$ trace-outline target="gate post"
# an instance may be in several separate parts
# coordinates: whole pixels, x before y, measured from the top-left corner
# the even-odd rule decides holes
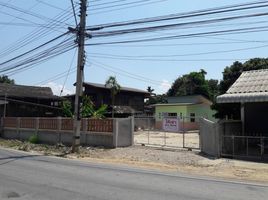
[[[185,148],[185,117],[183,115],[183,148]]]

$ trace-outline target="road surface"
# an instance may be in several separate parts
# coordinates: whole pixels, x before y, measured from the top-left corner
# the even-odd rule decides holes
[[[264,200],[268,198],[268,187],[263,185],[253,184],[239,183],[189,176],[167,173],[162,173],[154,171],[136,169],[128,167],[98,164],[80,161],[56,158],[14,151],[10,150],[0,149],[0,199],[28,199],[32,200],[45,199],[58,200],[56,199],[69,200],[81,199],[104,200],[156,200],[160,199],[189,200],[214,200],[218,199],[223,200],[231,199],[236,200]]]

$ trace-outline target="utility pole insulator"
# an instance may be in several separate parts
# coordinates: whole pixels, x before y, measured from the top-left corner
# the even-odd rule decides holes
[[[77,69],[76,86],[74,116],[74,132],[73,137],[72,152],[77,152],[80,145],[80,139],[81,119],[81,111],[80,113],[82,99],[81,99],[83,92],[83,81],[85,58],[85,53],[84,48],[85,40],[86,32],[85,34],[86,21],[87,1],[88,0],[80,0],[80,21],[79,25],[77,29],[69,28],[69,30],[75,32],[77,35],[78,50]]]

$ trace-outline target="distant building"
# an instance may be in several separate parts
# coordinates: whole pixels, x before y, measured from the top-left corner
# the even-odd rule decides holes
[[[184,127],[180,127],[186,130],[191,130],[198,129],[198,121],[200,117],[203,117],[210,120],[215,121],[217,120],[212,116],[216,113],[209,107],[213,104],[210,100],[205,97],[201,95],[192,95],[190,96],[168,97],[167,99],[168,103],[162,104],[156,104],[155,106],[155,110],[156,126],[161,129],[163,119],[166,118],[177,118],[180,120],[180,124],[184,123],[183,124]]]
[[[115,97],[114,108],[115,116],[120,117],[121,117],[138,114],[142,114],[144,111],[144,100],[149,97],[150,97],[150,93],[146,91],[127,87],[121,87],[120,91],[119,92]],[[96,107],[100,107],[103,103],[104,104],[108,105],[108,110],[111,114],[112,107],[111,103],[112,104],[110,88],[105,86],[104,84],[101,84],[85,82],[83,85],[84,85],[84,95],[86,95],[90,97]],[[65,97],[71,99],[73,103],[74,101],[74,95],[69,95]]]
[[[2,83],[0,83],[0,116],[17,117],[37,117],[54,116],[58,116],[60,108],[58,108],[61,100],[58,96],[53,95],[51,88],[47,87],[39,87],[33,86],[17,85]]]

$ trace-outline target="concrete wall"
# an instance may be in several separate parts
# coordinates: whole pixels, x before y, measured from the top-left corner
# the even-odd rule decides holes
[[[125,118],[119,119],[116,121],[118,129],[117,137],[113,137],[116,138],[117,138],[116,144],[117,145],[115,146],[122,147],[132,146],[134,142],[134,133],[133,135],[134,129],[134,117],[130,117],[126,119]]]
[[[218,157],[220,156],[220,135],[217,124],[213,122],[203,118],[201,118],[200,121],[200,146],[201,152],[202,152],[208,155]]]
[[[223,120],[217,123],[202,118],[201,120],[200,118],[200,147],[202,152],[209,155],[218,157],[222,154],[224,154],[229,153],[233,151],[233,147],[231,137],[223,137],[226,136],[230,136],[234,135],[238,136],[242,133],[241,129],[242,125],[241,121],[233,120]],[[236,148],[239,148],[240,145],[237,145]]]
[[[81,145],[86,146],[101,146],[109,148],[124,147],[133,145],[134,139],[134,121],[132,117],[128,118],[116,119],[113,120],[114,128],[113,132],[89,132],[81,131]],[[0,136],[7,139],[18,139],[23,141],[27,141],[32,135],[37,134],[40,143],[51,144],[63,143],[65,145],[72,145],[73,131],[53,130],[44,130],[32,129],[14,128],[10,128],[2,127],[1,134]]]

